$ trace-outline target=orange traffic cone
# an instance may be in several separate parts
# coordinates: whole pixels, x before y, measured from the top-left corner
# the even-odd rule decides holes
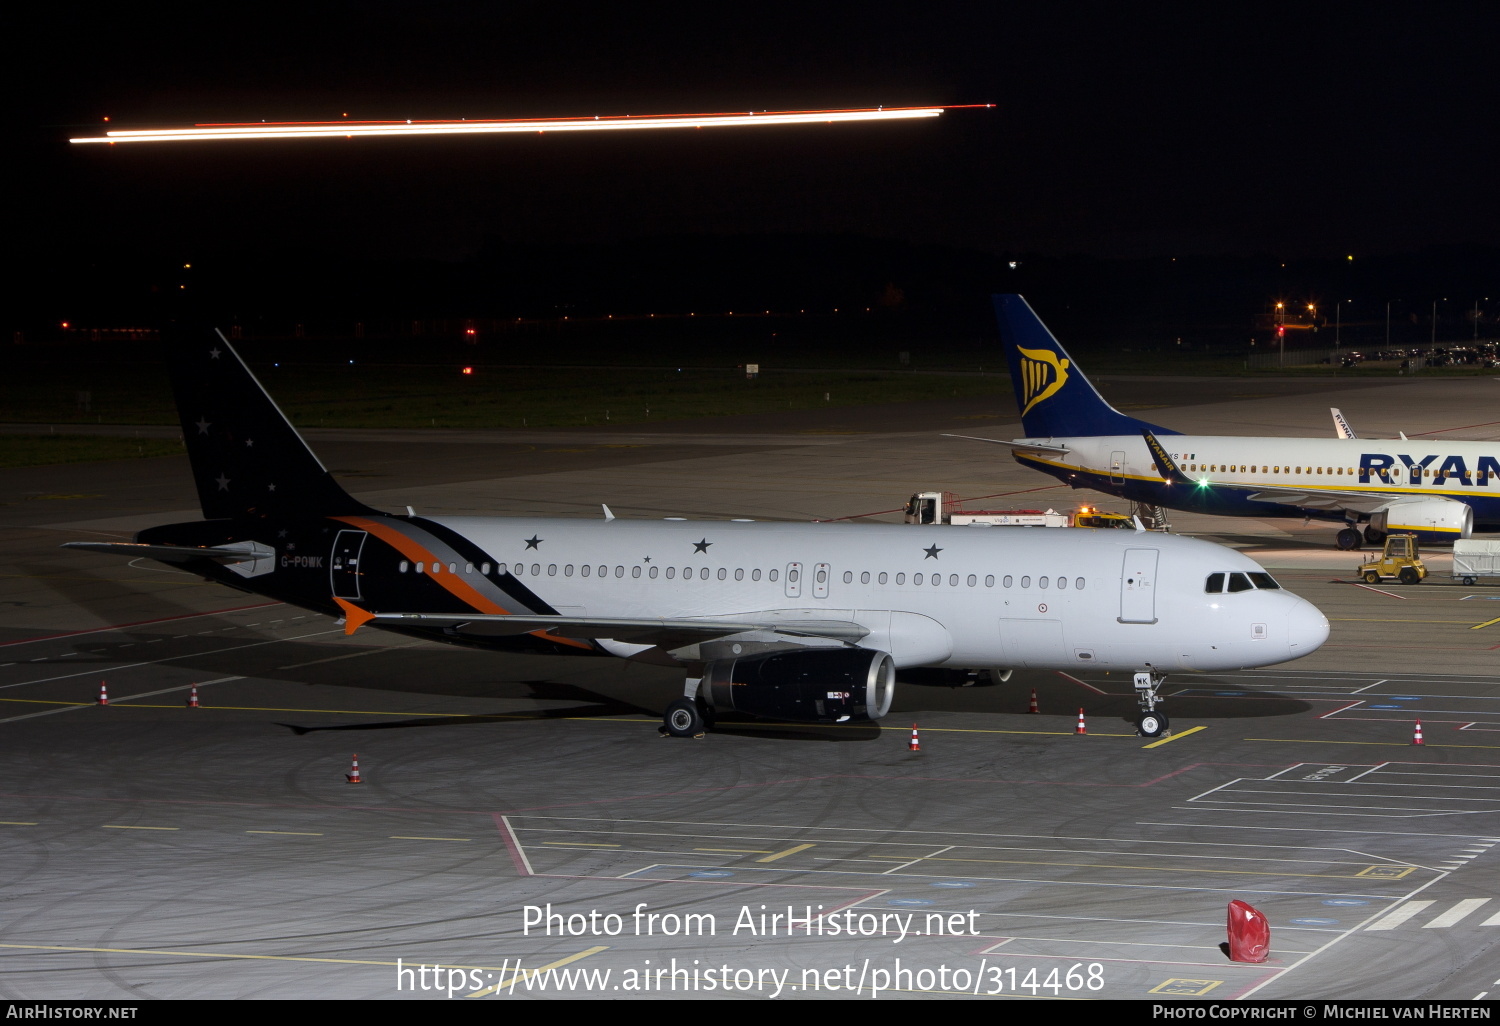
[[[1083,708],[1080,707],[1077,724],[1075,730],[1075,735],[1086,735],[1087,732]]]
[[[96,703],[101,706],[107,706],[109,702],[107,694],[106,682],[101,680],[100,692]]]
[[[350,772],[346,776],[347,783],[354,784],[362,783],[359,766],[356,752],[352,759],[352,767]]]
[[[908,747],[910,751],[917,752],[921,750],[920,745],[917,726],[914,722]]]
[[[188,708],[200,708],[196,685],[193,685],[186,704]]]
[[[1424,744],[1421,723],[1419,719],[1415,723],[1413,739],[1411,744],[1420,746]]]
[[[1030,702],[1028,712],[1031,714],[1040,714],[1036,689],[1031,689]]]

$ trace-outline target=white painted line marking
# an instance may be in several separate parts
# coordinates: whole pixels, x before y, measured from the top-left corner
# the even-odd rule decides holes
[[[1496,912],[1480,924],[1482,926],[1500,926],[1500,912]],[[1495,984],[1500,985],[1500,980],[1497,980]]]
[[[95,676],[116,674],[125,669],[151,665],[184,659],[218,655],[247,648],[343,632],[341,627],[331,630],[315,632],[311,634],[287,638],[262,641],[220,649],[205,653],[186,653],[181,655],[154,660],[103,668],[97,668],[77,673],[14,683],[7,685],[0,685],[0,690],[21,686],[74,678],[80,676]]]
[[[1414,916],[1433,904],[1434,900],[1409,901],[1393,910],[1382,918],[1366,927],[1366,931],[1391,930],[1401,925]]]
[[[1425,924],[1423,928],[1446,928],[1454,925],[1475,911],[1490,900],[1489,898],[1472,898],[1460,900],[1452,908],[1436,917],[1431,921]]]
[[[1371,684],[1356,689],[1349,693],[1356,694],[1387,682],[1386,679],[1382,679]]]

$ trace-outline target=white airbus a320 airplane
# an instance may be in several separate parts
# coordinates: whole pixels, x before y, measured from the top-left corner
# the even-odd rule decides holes
[[[1155,737],[1167,728],[1158,689],[1167,671],[1218,671],[1277,664],[1314,652],[1328,636],[1328,621],[1312,604],[1281,589],[1260,565],[1231,549],[1194,539],[1137,531],[720,521],[602,519],[395,515],[369,508],[346,493],[319,462],[221,333],[204,331],[169,338],[167,352],[184,436],[205,520],[152,528],[130,543],[71,542],[73,548],[153,558],[239,589],[343,618],[348,634],[365,625],[459,645],[502,650],[619,657],[681,666],[685,695],[666,709],[665,731],[682,737],[701,734],[718,710],[825,724],[878,719],[890,709],[897,667],[985,668],[1002,680],[1013,667],[1135,671],[1142,734]]]

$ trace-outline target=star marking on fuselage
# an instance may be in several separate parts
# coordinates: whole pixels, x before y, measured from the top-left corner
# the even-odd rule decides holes
[[[277,487],[275,483],[271,483],[267,485],[270,492],[275,492]]]
[[[200,434],[206,435],[211,424],[211,422],[207,422],[206,417],[200,417],[200,420],[196,424]]]
[[[248,447],[253,447],[254,443],[253,439],[249,439],[247,438],[244,444]]]
[[[277,533],[277,538],[285,538],[288,533],[288,529],[280,529]]]
[[[221,474],[215,480],[218,485],[220,491],[227,491],[230,480],[221,470]]]
[[[696,543],[693,543],[695,553],[706,553],[707,548],[713,543],[708,542],[705,538]]]
[[[540,542],[544,540],[534,534],[532,538],[528,539],[525,539],[527,549],[538,549]]]
[[[646,563],[650,563],[652,558],[648,556],[644,556],[646,557],[643,557],[643,562]]]
[[[216,360],[220,358],[221,354],[221,350],[216,347],[210,351],[211,358]]]
[[[938,553],[942,551],[942,549],[938,547],[935,544],[923,550],[926,554],[925,558],[938,558]]]

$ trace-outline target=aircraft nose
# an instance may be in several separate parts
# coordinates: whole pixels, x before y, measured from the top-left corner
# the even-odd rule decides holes
[[[1329,638],[1330,626],[1325,615],[1313,604],[1299,597],[1294,597],[1295,602],[1287,617],[1287,636],[1290,653],[1294,658],[1307,655],[1319,648]]]

